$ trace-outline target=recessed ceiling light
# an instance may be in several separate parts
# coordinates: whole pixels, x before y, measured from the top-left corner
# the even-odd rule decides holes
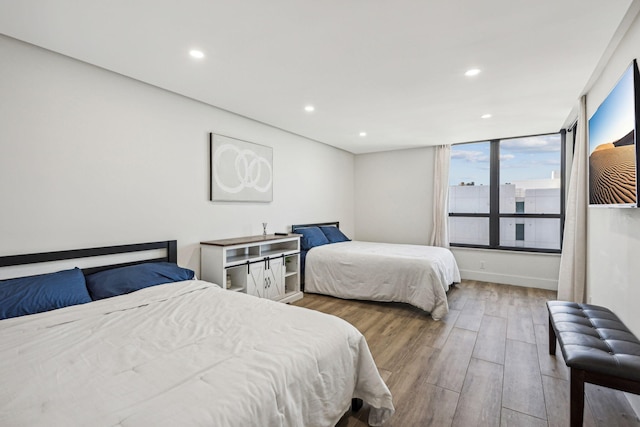
[[[204,58],[204,54],[202,51],[193,49],[195,50],[190,50],[189,55],[190,53],[190,56],[197,59],[201,59]]]
[[[362,137],[366,137],[367,135],[367,133],[363,131],[359,133],[359,136]]]
[[[474,68],[472,69],[470,69],[465,72],[465,76],[469,77],[478,75],[481,71],[480,69]]]
[[[313,112],[315,109],[315,107],[311,105],[308,105],[304,107],[304,110],[307,112]]]
[[[483,119],[487,119],[492,117],[492,115],[490,114],[485,114],[480,117]]]

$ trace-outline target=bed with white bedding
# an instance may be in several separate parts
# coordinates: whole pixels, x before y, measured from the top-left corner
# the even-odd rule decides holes
[[[310,243],[305,258],[304,292],[319,293],[349,299],[356,299],[386,302],[399,302],[408,303],[430,313],[433,319],[440,320],[448,311],[447,292],[451,284],[461,282],[460,273],[453,254],[448,249],[430,246],[353,241],[343,238],[328,239],[326,243],[316,244],[322,241],[314,230],[310,239],[302,238],[303,246]],[[328,232],[329,236],[337,234],[337,223],[324,223],[318,226],[322,232]],[[293,232],[305,235],[313,224],[293,225]]]
[[[352,398],[359,398],[371,405],[369,424],[381,426],[393,413],[392,396],[378,372],[364,337],[350,324],[336,317],[301,308],[224,290],[214,284],[197,280],[187,280],[147,287],[130,293],[34,314],[0,320],[0,373],[4,385],[0,390],[0,425],[23,426],[185,426],[198,425],[227,426],[334,426],[348,409]]]

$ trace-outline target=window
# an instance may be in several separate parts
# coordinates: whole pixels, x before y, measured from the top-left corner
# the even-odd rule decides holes
[[[451,152],[451,160],[449,184],[449,233],[451,246],[459,246],[552,252],[560,252],[564,217],[563,180],[564,148],[564,132],[560,133],[453,145]]]

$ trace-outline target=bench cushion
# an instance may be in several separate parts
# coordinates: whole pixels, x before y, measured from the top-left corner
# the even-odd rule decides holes
[[[611,310],[600,306],[562,301],[548,301],[547,305],[550,313],[550,321],[559,342],[566,363],[569,367],[637,381],[640,381],[640,342]]]

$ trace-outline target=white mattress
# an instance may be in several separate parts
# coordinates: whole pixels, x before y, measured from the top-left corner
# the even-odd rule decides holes
[[[429,312],[434,319],[438,320],[448,312],[446,292],[452,283],[460,282],[460,273],[453,254],[448,249],[437,247],[414,245],[349,241],[314,247],[306,254],[305,279],[305,291],[330,295],[348,299],[358,299],[389,302],[393,301],[408,303]]]
[[[311,426],[333,426],[348,409],[352,397],[361,398],[377,409],[371,411],[370,424],[379,425],[393,414],[392,396],[378,372],[364,338],[353,326],[334,316],[224,290],[207,282],[187,281],[144,289],[130,294],[45,313],[0,321],[0,425],[5,426]]]

